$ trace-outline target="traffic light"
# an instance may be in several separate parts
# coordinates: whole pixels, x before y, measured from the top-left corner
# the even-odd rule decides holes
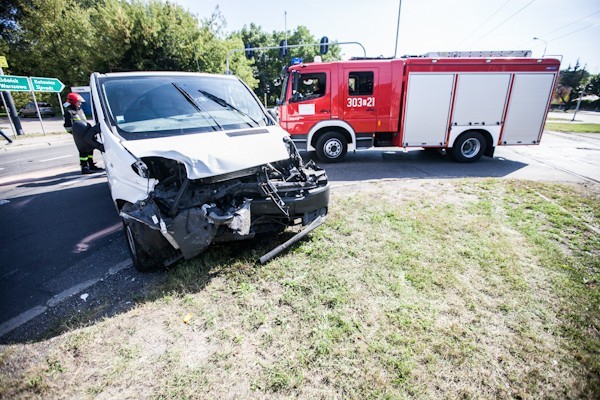
[[[320,54],[326,54],[328,51],[328,38],[329,37],[325,36],[321,38],[320,43]]]
[[[280,57],[284,57],[287,56],[288,52],[287,44],[287,40],[283,39],[285,40],[281,40],[279,45],[280,47],[279,51]]]
[[[253,58],[254,54],[254,50],[248,50],[254,47],[251,43],[246,43],[245,46],[245,55],[247,59],[249,59]]]

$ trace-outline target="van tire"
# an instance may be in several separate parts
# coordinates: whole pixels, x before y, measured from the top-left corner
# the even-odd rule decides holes
[[[160,231],[151,228],[140,222],[130,219],[123,219],[124,232],[128,247],[129,252],[132,259],[133,265],[138,271],[143,273],[163,270],[169,265],[181,258],[181,254],[175,249],[171,245],[164,237]]]
[[[341,161],[345,156],[347,152],[347,140],[341,133],[334,131],[329,131],[319,137],[316,143],[316,152],[319,160],[325,163],[332,163]]]
[[[487,143],[484,137],[481,133],[473,131],[468,131],[459,136],[454,143],[451,153],[456,161],[462,163],[469,163],[477,161],[486,151]]]

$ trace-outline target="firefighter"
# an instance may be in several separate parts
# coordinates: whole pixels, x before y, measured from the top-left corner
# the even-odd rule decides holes
[[[104,146],[96,140],[96,134],[99,133],[98,126],[92,127],[87,121],[85,114],[81,108],[81,103],[85,101],[80,94],[71,92],[67,97],[68,106],[65,111],[64,117],[65,121],[64,126],[68,132],[72,134],[76,145],[79,152],[79,156],[82,174],[91,174],[99,171],[103,171],[103,169],[95,165],[93,159],[93,150],[97,149],[104,153]]]

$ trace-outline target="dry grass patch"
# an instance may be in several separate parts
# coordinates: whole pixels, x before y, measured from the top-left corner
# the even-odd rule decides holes
[[[89,327],[72,331],[45,342],[2,347],[0,391],[4,397],[61,398],[335,398],[596,398],[600,396],[599,307],[598,282],[600,239],[589,227],[599,227],[599,197],[568,186],[489,180],[458,181],[396,181],[353,186],[334,190],[328,222],[286,254],[261,267],[254,261],[282,237],[214,247],[201,258],[183,263],[169,273],[169,282],[131,311]]]

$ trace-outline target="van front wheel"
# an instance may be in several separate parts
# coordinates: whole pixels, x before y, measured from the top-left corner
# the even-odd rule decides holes
[[[339,162],[344,158],[347,152],[347,142],[345,137],[338,132],[332,131],[331,132],[327,132],[320,136],[316,144],[316,153],[320,161],[327,163]]]

